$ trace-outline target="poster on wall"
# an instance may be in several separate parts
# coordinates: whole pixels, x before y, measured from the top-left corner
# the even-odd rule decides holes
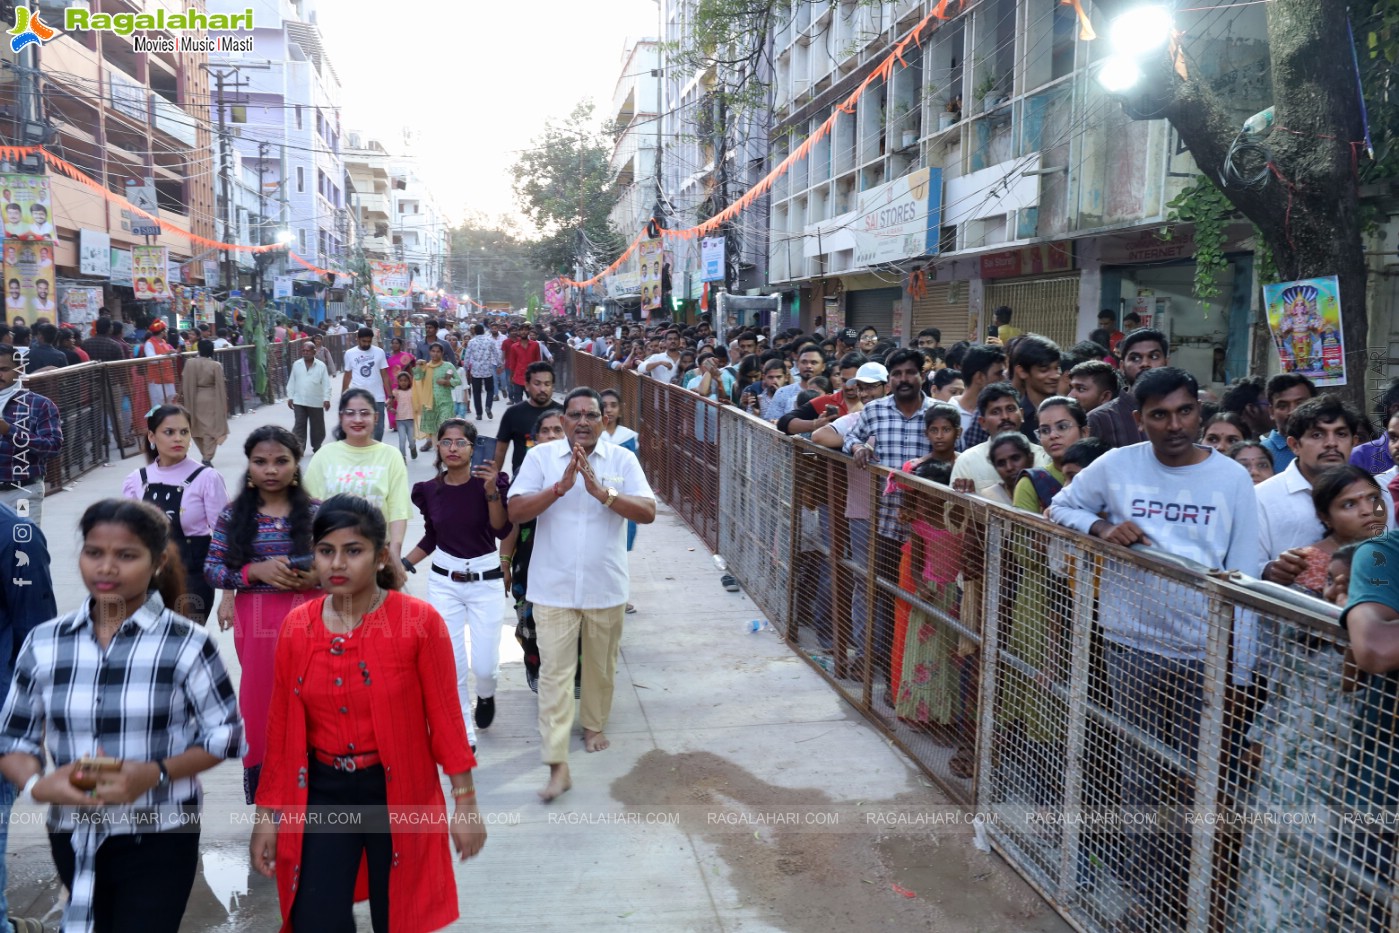
[[[384,310],[411,310],[411,281],[407,264],[400,262],[377,262],[371,262],[372,285],[373,291],[380,308]]]
[[[113,248],[110,252],[110,280],[112,284],[129,287],[133,286],[132,268],[133,268],[131,251],[127,249]]]
[[[290,276],[277,276],[274,280],[274,289],[273,294],[274,300],[290,299],[293,295],[293,278]]]
[[[108,278],[111,272],[111,245],[110,236],[103,232],[84,229],[79,229],[79,274]]]
[[[70,287],[62,294],[62,322],[70,324],[86,324],[96,320],[98,311],[102,300],[102,292],[101,288],[81,287]]]
[[[726,241],[724,237],[701,238],[702,282],[716,282],[725,280],[726,255]]]
[[[639,249],[641,296],[641,307],[644,318],[649,317],[650,313],[660,307],[662,297],[661,280],[664,253],[662,240],[658,239],[647,239],[640,242]]]
[[[1269,327],[1284,372],[1296,372],[1308,377],[1319,387],[1337,386],[1346,384],[1344,365],[1345,354],[1338,278],[1330,276],[1264,286],[1263,293]]]
[[[5,300],[7,316],[23,315],[30,324],[35,316],[47,316],[52,322],[57,316],[52,245],[6,238],[4,248],[4,265],[6,285]]]
[[[54,235],[50,202],[49,178],[45,175],[2,174],[0,178],[0,197],[3,201],[3,223],[4,235],[6,239],[51,240]]]
[[[136,300],[168,300],[171,296],[168,277],[168,259],[167,248],[156,246],[136,246],[131,249],[133,286]]]

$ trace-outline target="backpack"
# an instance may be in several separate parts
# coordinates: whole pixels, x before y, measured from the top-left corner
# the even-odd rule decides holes
[[[1054,496],[1063,488],[1063,484],[1054,477],[1046,468],[1030,468],[1022,471],[1021,477],[1030,479],[1033,485],[1040,504],[1040,512],[1048,507]]]

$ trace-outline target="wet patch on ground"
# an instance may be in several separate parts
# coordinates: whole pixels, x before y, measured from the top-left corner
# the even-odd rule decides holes
[[[721,917],[737,911],[759,914],[764,922],[789,931],[903,928],[994,933],[1059,933],[1070,929],[1002,859],[974,850],[969,829],[883,834],[864,827],[830,830],[762,823],[761,814],[854,803],[834,800],[819,787],[796,788],[769,784],[726,759],[707,752],[669,753],[655,749],[642,757],[633,770],[610,786],[613,798],[636,811],[672,810],[680,814],[680,827],[696,841],[701,861],[716,860],[704,866]],[[870,807],[944,806],[946,799],[932,791],[931,795],[905,794],[861,804]],[[753,815],[751,825],[716,824],[708,814],[720,810]],[[725,882],[738,894],[735,903],[723,888]]]

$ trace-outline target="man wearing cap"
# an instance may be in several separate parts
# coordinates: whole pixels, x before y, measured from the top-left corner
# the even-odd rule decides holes
[[[149,400],[153,406],[172,403],[177,393],[176,386],[175,365],[173,361],[176,350],[165,341],[166,325],[165,321],[157,318],[150,325],[147,331],[147,338],[141,345],[140,357],[168,357],[166,361],[153,364],[145,371]]]
[[[836,345],[836,354],[838,358],[843,358],[846,353],[856,350],[858,347],[858,332],[853,328],[844,328],[836,333],[835,337]]]
[[[840,380],[836,382],[832,392],[818,397],[798,407],[779,418],[776,424],[779,430],[790,435],[807,435],[831,423],[837,418],[849,413],[844,389],[859,383],[887,383],[887,370],[880,364],[871,362],[856,350],[844,355],[839,362]]]

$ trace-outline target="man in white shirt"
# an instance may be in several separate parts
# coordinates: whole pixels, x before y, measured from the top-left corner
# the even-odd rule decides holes
[[[326,335],[344,335],[348,332],[342,321],[337,321],[327,328]]]
[[[369,391],[375,400],[376,416],[374,435],[376,441],[382,441],[385,424],[385,407],[387,398],[392,392],[389,377],[389,368],[384,351],[373,343],[375,331],[368,327],[361,327],[357,333],[358,344],[344,352],[344,371],[341,389],[342,394],[353,386]]]
[[[1289,586],[1305,568],[1305,558],[1294,551],[1320,541],[1327,534],[1313,504],[1312,486],[1319,474],[1330,468],[1344,466],[1349,462],[1359,424],[1359,416],[1349,404],[1332,395],[1321,395],[1299,405],[1288,418],[1286,443],[1296,457],[1284,470],[1256,487],[1262,557],[1267,562],[1263,571],[1263,579]]]
[[[550,780],[538,794],[547,803],[572,787],[567,754],[573,716],[573,685],[581,633],[583,663],[579,713],[587,752],[603,751],[609,744],[604,731],[611,707],[617,657],[629,587],[625,522],[652,523],[656,514],[655,497],[633,452],[614,444],[601,444],[602,403],[598,392],[584,386],[567,394],[564,411],[566,438],[531,448],[510,490],[509,517],[517,525],[538,518],[526,597],[533,605],[541,663],[538,688],[538,718],[544,762],[550,766]]]
[[[682,341],[680,332],[673,329],[667,332],[665,339],[665,350],[649,357],[640,365],[640,371],[662,383],[670,383],[673,379],[680,360]]]
[[[293,433],[302,442],[304,454],[308,456],[323,446],[325,433],[325,412],[330,409],[332,398],[332,380],[324,362],[319,358],[315,343],[309,340],[302,343],[300,361],[292,364],[286,389],[288,406],[295,414]],[[309,427],[309,445],[307,432]]]
[[[1007,382],[997,382],[982,389],[978,397],[979,426],[990,439],[1005,431],[1019,431],[1023,422],[1023,413],[1015,387]],[[1002,482],[989,458],[991,442],[989,438],[958,454],[952,470],[952,486],[960,492],[979,493]],[[1048,468],[1052,460],[1038,444],[1030,443],[1035,467]]]

